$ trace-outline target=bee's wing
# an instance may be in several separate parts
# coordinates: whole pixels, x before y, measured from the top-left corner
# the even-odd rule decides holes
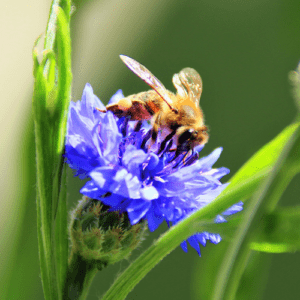
[[[174,85],[177,90],[177,93],[181,96],[187,96],[192,99],[196,106],[199,106],[199,101],[201,96],[202,90],[202,86],[203,86],[201,77],[200,76],[197,71],[191,68],[185,68],[179,72],[179,74],[174,75],[172,80]]]
[[[124,55],[120,55],[120,57],[127,67],[132,71],[144,81],[159,94],[172,110],[174,110],[172,103],[172,99],[170,97],[169,93],[161,82],[144,66],[135,60],[129,57]]]

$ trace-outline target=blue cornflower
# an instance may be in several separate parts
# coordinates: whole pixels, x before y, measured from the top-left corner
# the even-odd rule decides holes
[[[151,127],[146,121],[137,126],[136,122],[131,122],[126,118],[117,118],[112,112],[102,113],[95,108],[104,110],[105,106],[94,94],[91,86],[86,84],[81,101],[70,104],[66,142],[66,160],[80,178],[91,178],[80,191],[85,196],[100,200],[112,209],[122,212],[127,212],[132,226],[142,219],[147,219],[150,231],[154,231],[164,220],[170,225],[174,225],[191,213],[203,207],[215,199],[224,189],[229,184],[221,184],[220,179],[230,171],[226,168],[213,169],[212,167],[222,153],[222,148],[215,149],[209,156],[198,159],[198,154],[204,147],[197,147],[190,153],[181,153],[176,157],[175,152],[170,150],[172,141],[168,143],[163,151],[158,154],[160,139],[148,151],[147,142],[151,136]],[[207,240],[216,244],[221,241],[220,235],[206,232],[193,235],[187,240],[194,249],[200,254],[200,244],[205,246]],[[215,222],[226,222],[224,217],[243,210],[243,203],[239,202],[217,217]],[[124,97],[120,89],[110,100],[110,104],[116,102]],[[187,251],[187,244],[185,240],[181,245],[184,251]]]

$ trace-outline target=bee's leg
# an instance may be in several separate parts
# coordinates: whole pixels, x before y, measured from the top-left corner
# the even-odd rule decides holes
[[[192,153],[191,154],[185,163],[185,166],[188,166],[192,164],[197,160],[199,159],[198,153],[193,150],[195,149],[192,149]]]
[[[176,130],[173,130],[170,134],[166,136],[166,137],[163,141],[160,146],[160,148],[158,152],[158,155],[164,150],[168,141],[171,140],[176,133]]]
[[[106,111],[110,111],[117,116],[120,117],[123,115],[124,111],[120,109],[119,110],[119,106],[116,102],[116,104],[107,105],[105,110],[104,110],[97,108],[96,109],[101,112],[106,113],[108,112]]]
[[[149,130],[144,137],[143,140],[141,144],[141,148],[144,149],[145,149],[145,146],[147,142],[151,136],[152,132],[152,130]]]
[[[134,129],[135,132],[137,132],[141,129],[142,123],[142,121],[138,121]]]
[[[186,165],[186,160],[189,154],[192,154],[192,151],[190,150],[188,150],[184,156],[182,160],[184,165],[185,163]]]
[[[148,146],[148,149],[150,149],[156,141],[157,139],[159,127],[160,119],[160,115],[156,115],[154,120],[153,126],[151,132],[151,139]]]
[[[108,110],[104,110],[97,108],[95,109],[101,112],[106,113],[107,111]]]
[[[127,134],[127,128],[129,120],[129,118],[125,117],[123,124],[122,123],[120,130],[121,128],[121,132],[124,138]]]
[[[170,162],[170,163],[174,161],[182,152],[182,150],[177,147],[176,150],[175,154],[171,161]]]
[[[156,142],[158,134],[158,127],[154,125],[152,130],[151,139],[153,142],[154,144]]]
[[[164,150],[165,153],[174,151],[176,150],[171,149],[171,148],[173,144],[173,140],[169,140],[171,141],[169,142]]]
[[[158,133],[158,128],[155,128],[153,125],[153,128],[151,130],[151,137],[150,141],[148,145],[148,150],[151,149],[151,148],[155,143],[157,139]]]
[[[174,158],[171,161],[175,160],[178,156],[186,151],[188,153],[190,149],[191,150],[189,142],[190,140],[190,138],[193,133],[193,129],[190,128],[186,129],[184,127],[180,128],[183,129],[179,135],[177,143],[177,146]],[[186,158],[187,154],[183,157]],[[178,134],[178,131],[177,132]]]
[[[187,150],[182,159],[181,158],[175,166],[173,166],[173,168],[177,168],[180,164],[183,164],[184,166],[185,162],[185,161],[190,151],[191,150]],[[183,153],[181,150],[177,156],[177,157],[181,154]],[[172,159],[172,162],[176,157],[176,152],[175,154],[175,158]]]
[[[189,147],[188,140],[184,141],[180,141],[180,137],[179,136],[178,143],[176,150],[175,155],[171,161],[170,162],[174,161],[178,156],[186,151],[188,152],[190,149]]]
[[[110,104],[106,106],[106,110],[104,110],[97,108],[96,109],[101,112],[106,113],[107,111],[111,111],[112,113],[118,117],[126,116],[131,108],[132,106],[132,102],[129,97],[128,97],[120,99],[117,103]]]

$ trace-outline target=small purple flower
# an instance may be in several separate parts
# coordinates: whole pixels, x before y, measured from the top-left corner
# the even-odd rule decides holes
[[[230,171],[226,168],[213,169],[212,167],[222,153],[222,148],[215,149],[209,156],[198,159],[198,154],[203,147],[198,147],[188,153],[184,152],[175,157],[175,151],[171,151],[172,141],[167,144],[164,150],[159,153],[154,149],[159,149],[162,139],[158,138],[157,143],[148,150],[147,143],[151,135],[151,126],[146,122],[138,124],[125,118],[117,118],[112,112],[102,113],[95,108],[105,109],[104,105],[94,94],[91,86],[86,84],[81,101],[70,104],[66,142],[66,160],[70,166],[80,178],[91,178],[80,191],[85,196],[100,200],[105,204],[110,206],[112,210],[127,211],[131,224],[134,225],[142,219],[147,219],[150,231],[154,231],[164,220],[170,225],[174,225],[191,213],[203,207],[215,199],[224,189],[229,184],[221,184],[220,179]],[[204,232],[193,235],[187,240],[200,256],[200,244],[205,246],[207,240],[216,244],[221,241],[220,235]],[[243,210],[243,203],[239,202],[217,217],[215,222],[226,222],[225,217]],[[120,89],[111,99],[109,103],[116,102],[124,97]],[[184,251],[187,251],[187,244],[185,240],[181,245]]]

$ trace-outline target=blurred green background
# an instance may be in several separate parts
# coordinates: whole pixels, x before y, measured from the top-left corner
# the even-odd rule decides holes
[[[185,67],[193,67],[202,75],[204,85],[201,103],[210,131],[210,140],[203,151],[205,155],[220,145],[225,149],[216,166],[227,166],[233,175],[248,158],[292,121],[296,114],[287,73],[296,67],[300,56],[300,0],[195,0],[177,1],[173,0],[131,1],[114,0],[98,1],[73,1],[76,8],[72,18],[73,66],[73,100],[80,99],[85,82],[91,83],[95,92],[103,102],[107,102],[112,94],[121,87],[126,95],[146,90],[147,86],[124,66],[117,55],[125,54],[134,58],[151,70],[169,89],[174,91],[171,81],[172,75]],[[31,117],[31,101],[33,84],[31,51],[34,41],[45,29],[51,1],[26,0],[2,3],[0,12],[1,52],[1,109],[0,114],[1,130],[1,180],[0,225],[1,231],[0,250],[0,299],[43,299],[38,262],[35,196],[35,168],[33,129]],[[179,247],[147,275],[129,295],[127,299],[209,299],[214,286],[214,275],[225,252],[230,245],[230,236],[219,245],[208,245],[203,249],[201,258],[191,249],[187,255]],[[240,299],[279,299],[299,299],[300,291],[299,281],[300,253],[290,254],[258,254],[253,256],[253,265],[243,280],[244,290],[240,291]],[[141,249],[137,250],[130,259],[110,267],[96,276],[88,299],[98,299],[108,288],[116,276],[144,249],[168,227],[163,226],[157,232],[151,233]],[[285,206],[299,203],[300,187],[298,175],[293,181],[280,203]],[[82,183],[69,172],[69,204],[72,208],[80,196],[78,192]]]

